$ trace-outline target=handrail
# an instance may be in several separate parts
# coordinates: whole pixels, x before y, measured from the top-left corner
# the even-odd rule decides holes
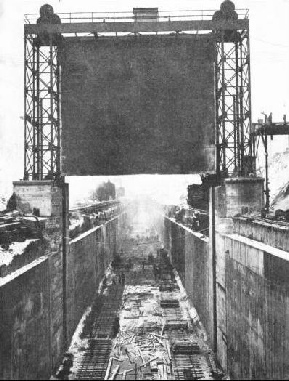
[[[117,22],[126,20],[127,21],[136,22],[136,17],[130,12],[120,12],[73,12],[57,13],[63,23],[67,22],[71,23],[76,22],[106,22],[106,20],[113,21]],[[158,22],[174,20],[193,20],[197,19],[202,20],[207,20],[211,19],[214,14],[216,10],[180,10],[176,11],[159,11],[156,21]],[[24,14],[24,23],[36,23],[39,16],[38,14]],[[237,9],[236,11],[240,19],[247,19],[249,16],[249,9]],[[154,18],[147,15],[146,20],[151,20]],[[142,21],[145,22],[144,18],[142,17]],[[186,12],[186,14],[181,14],[182,12]]]

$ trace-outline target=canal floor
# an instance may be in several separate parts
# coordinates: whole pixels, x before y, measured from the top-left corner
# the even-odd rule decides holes
[[[195,310],[190,303],[177,273],[170,263],[165,251],[161,249],[159,240],[152,237],[123,239],[121,251],[108,270],[104,281],[96,294],[95,302],[86,312],[75,333],[64,364],[69,364],[69,375],[67,375],[67,366],[61,367],[57,378],[75,379],[118,380],[203,380],[225,379],[224,375],[216,363],[214,355],[207,342],[207,336]]]

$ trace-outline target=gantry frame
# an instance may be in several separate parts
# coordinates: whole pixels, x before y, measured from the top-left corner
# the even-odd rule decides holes
[[[250,68],[249,29],[234,31],[219,31],[215,34],[217,39],[216,46],[215,78],[216,114],[216,139],[217,161],[217,169],[221,177],[235,176],[239,177],[254,172],[254,159],[252,155],[252,149],[250,137],[251,129],[251,101]]]
[[[45,44],[40,40],[37,34],[25,34],[25,83],[24,87],[25,111],[24,121],[25,125],[25,145],[24,168],[24,180],[39,180],[56,178],[60,176],[60,66],[58,56],[58,47],[55,43],[52,35]]]
[[[36,179],[51,179],[61,176],[61,143],[60,82],[61,84],[59,58],[58,53],[62,38],[55,38],[56,35],[64,38],[68,35],[89,34],[97,37],[101,35],[114,35],[152,33],[160,34],[169,32],[178,34],[182,32],[193,33],[212,33],[215,37],[216,56],[215,61],[215,89],[216,111],[215,136],[216,150],[216,172],[220,178],[231,176],[243,176],[252,171],[252,152],[250,144],[251,112],[250,64],[249,41],[249,21],[246,15],[243,19],[219,21],[204,19],[200,20],[172,21],[169,17],[167,21],[149,22],[132,22],[122,21],[108,22],[104,20],[96,22],[72,22],[61,24],[24,24],[25,46],[25,143],[24,176],[25,180]],[[45,34],[48,38],[44,44],[40,41],[39,36]]]
[[[283,122],[279,123],[272,123],[272,113],[270,117],[265,116],[265,123],[261,122],[262,123],[252,123],[251,138],[253,153],[255,153],[257,148],[256,145],[256,141],[261,138],[264,147],[265,161],[265,188],[264,192],[266,197],[265,200],[265,211],[269,213],[270,203],[269,173],[268,156],[268,136],[270,136],[272,140],[274,136],[289,135],[289,124],[286,120],[286,114],[283,118]]]

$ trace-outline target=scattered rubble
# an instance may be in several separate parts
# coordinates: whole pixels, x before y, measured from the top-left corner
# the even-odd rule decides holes
[[[45,225],[45,219],[34,216],[23,216],[16,210],[8,212],[6,211],[0,212],[0,277],[5,277],[13,271],[15,271],[22,266],[26,265],[39,257],[44,250],[39,250],[41,244],[45,248],[45,243],[43,240],[43,232]]]
[[[110,203],[108,202],[101,203],[77,209],[75,208],[70,210],[69,217],[69,233],[70,239],[73,239],[85,232],[86,232],[94,227],[99,226],[105,222],[111,219],[120,213],[121,205],[115,201]]]
[[[196,312],[190,304],[177,272],[172,268],[166,252],[161,248],[158,240],[147,240],[130,236],[122,242],[122,250],[115,258],[96,294],[96,299],[91,309],[87,311],[77,331],[69,351],[73,356],[73,365],[65,376],[70,379],[127,380],[151,380],[220,379],[224,377],[207,343],[207,336],[199,320]],[[57,379],[63,379],[66,365],[62,365]],[[144,242],[148,243],[149,248],[144,249]]]

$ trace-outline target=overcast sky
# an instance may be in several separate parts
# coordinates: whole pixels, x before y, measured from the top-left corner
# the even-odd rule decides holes
[[[251,64],[252,84],[252,102],[253,120],[257,120],[263,110],[267,113],[272,111],[275,120],[281,120],[284,113],[289,114],[289,0],[239,0],[235,2],[236,8],[249,8],[250,16]],[[23,97],[23,17],[24,13],[39,13],[39,8],[46,1],[34,0],[0,0],[0,141],[0,181],[4,179],[14,180],[23,177],[23,120],[22,120],[24,104]],[[85,0],[53,0],[48,2],[54,7],[55,12],[96,11],[130,11],[134,7],[157,7],[161,10],[168,10],[219,9],[221,1],[211,0],[196,1],[192,0],[129,0],[118,1],[114,0],[97,1]]]

